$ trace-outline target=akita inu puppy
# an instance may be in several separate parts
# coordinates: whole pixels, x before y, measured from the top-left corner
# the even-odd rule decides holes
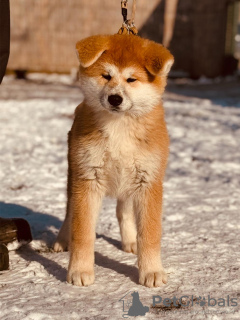
[[[55,252],[70,249],[70,260],[67,278],[67,282],[80,286],[88,286],[94,282],[94,246],[96,221],[103,197],[107,195],[117,198],[117,217],[119,222],[123,251],[138,253],[139,279],[140,284],[150,287],[157,287],[167,282],[167,276],[163,269],[161,261],[161,221],[163,180],[168,157],[169,141],[161,99],[166,83],[167,75],[173,63],[173,57],[167,49],[160,44],[132,35],[110,35],[108,36],[93,36],[78,42],[76,47],[80,63],[79,77],[82,90],[84,94],[84,101],[76,109],[74,122],[68,138],[69,147],[68,158],[69,163],[68,180],[68,193],[67,214],[54,246]]]

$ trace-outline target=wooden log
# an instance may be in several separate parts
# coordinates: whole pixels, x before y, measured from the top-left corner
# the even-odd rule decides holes
[[[7,270],[9,267],[9,256],[7,247],[4,244],[0,244],[0,271]]]
[[[19,242],[29,242],[32,240],[32,236],[30,227],[27,221],[23,219],[18,218],[10,219],[0,218],[0,244],[5,244],[12,242],[16,240]]]

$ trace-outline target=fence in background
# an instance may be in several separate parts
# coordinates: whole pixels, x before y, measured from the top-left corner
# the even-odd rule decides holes
[[[78,40],[91,35],[100,33],[107,34],[117,33],[122,24],[121,5],[121,0],[19,0],[11,2],[11,51],[8,68],[13,70],[18,69],[39,71],[60,72],[68,72],[73,68],[78,66],[75,50],[75,45]],[[136,18],[138,27],[141,27],[149,17],[159,2],[159,0],[138,0]],[[131,0],[129,6],[131,10]]]
[[[11,50],[8,69],[48,72],[70,72],[72,68],[76,68],[78,64],[75,52],[75,43],[82,38],[95,34],[112,34],[117,32],[123,22],[120,8],[121,0],[18,0],[11,2]],[[226,36],[229,43],[228,30],[235,27],[231,17],[236,15],[228,13],[235,9],[234,0],[153,0],[149,1],[143,0],[137,0],[136,25],[140,31],[140,35],[163,43],[168,46],[175,57],[174,69],[185,71],[195,78],[203,75],[210,77],[216,77],[226,71],[225,65],[232,66],[231,72],[236,68],[236,62],[231,55],[226,58]],[[133,1],[129,0],[129,8]]]

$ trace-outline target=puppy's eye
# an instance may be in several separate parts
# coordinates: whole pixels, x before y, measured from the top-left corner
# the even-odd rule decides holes
[[[129,83],[134,82],[138,79],[132,78],[128,78],[127,81]]]
[[[110,81],[112,77],[108,74],[107,75],[103,74],[102,77],[109,81]]]

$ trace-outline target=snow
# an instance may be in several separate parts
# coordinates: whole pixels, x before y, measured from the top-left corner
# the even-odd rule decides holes
[[[116,202],[112,199],[105,199],[102,208],[97,228],[96,250],[96,281],[92,286],[81,288],[67,284],[65,279],[68,265],[68,253],[55,253],[50,249],[64,218],[66,198],[67,146],[67,133],[71,127],[73,111],[82,99],[79,86],[69,76],[53,77],[32,75],[28,81],[17,81],[11,76],[5,78],[0,90],[0,124],[1,128],[0,143],[0,199],[1,217],[23,217],[30,223],[34,239],[29,245],[21,246],[17,251],[17,244],[10,245],[10,270],[0,272],[0,304],[1,320],[121,319],[123,314],[121,298],[130,291],[138,291],[142,304],[151,307],[153,295],[160,295],[163,299],[183,296],[206,297],[210,296],[216,299],[238,298],[239,306],[239,273],[240,259],[239,255],[240,161],[240,114],[239,101],[240,96],[239,83],[229,82],[222,84],[212,84],[213,88],[206,89],[205,81],[196,85],[181,84],[171,81],[164,99],[167,123],[171,140],[171,151],[165,183],[162,252],[163,264],[167,271],[169,279],[167,285],[160,288],[151,289],[138,285],[137,260],[135,255],[126,253],[121,250],[119,230],[115,213]],[[195,302],[194,306],[178,308],[151,308],[145,317],[137,317],[141,319],[175,319],[180,316],[184,319],[240,319],[239,307],[199,306]]]

